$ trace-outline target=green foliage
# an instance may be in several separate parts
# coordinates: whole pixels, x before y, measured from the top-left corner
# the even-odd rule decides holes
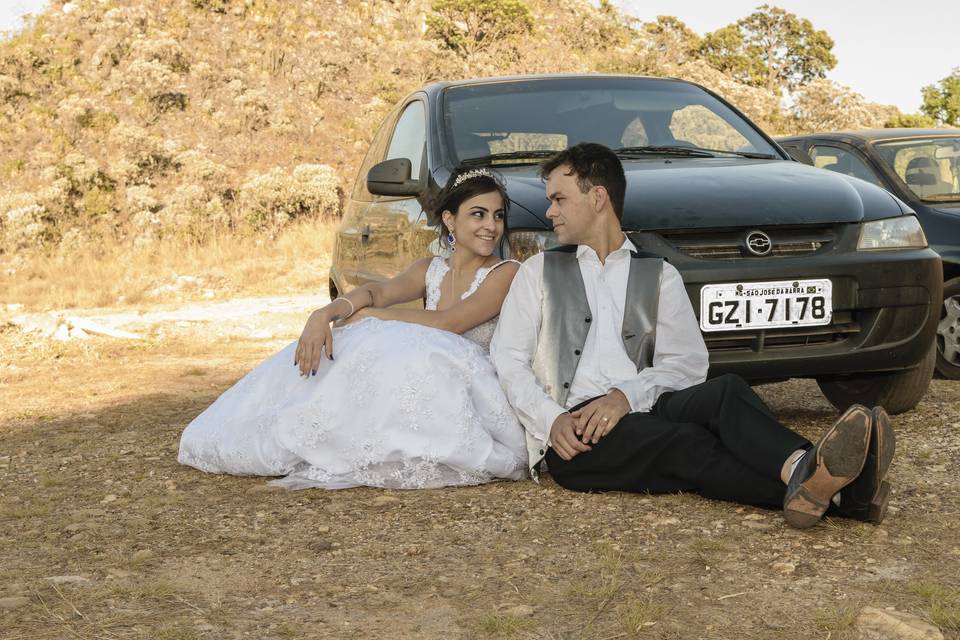
[[[940,124],[951,126],[960,126],[960,66],[948,76],[942,79],[935,85],[925,86],[922,90],[923,99],[922,112]]]
[[[501,41],[532,32],[534,23],[531,11],[522,0],[434,0],[426,20],[429,34],[442,42],[444,46],[463,55],[468,56]]]
[[[192,5],[195,9],[208,11],[213,13],[226,14],[233,3],[232,0],[191,0]]]
[[[166,92],[154,96],[150,99],[158,113],[162,113],[170,111],[182,111],[186,110],[189,101],[188,96],[183,93],[177,92]]]
[[[674,16],[657,16],[656,21],[644,23],[643,30],[649,37],[654,50],[665,56],[674,56],[679,55],[686,59],[695,57],[701,45],[701,38],[682,21]]]
[[[763,5],[757,11],[735,23],[708,34],[704,37],[700,51],[706,61],[716,68],[747,84],[765,88],[779,95],[785,89],[792,90],[814,79],[825,77],[826,72],[834,67],[837,61],[831,51],[835,43],[825,31],[815,29],[809,21],[777,7]]]
[[[88,218],[92,219],[107,216],[114,212],[114,202],[112,190],[104,190],[95,187],[83,194],[81,204],[82,214]]]
[[[899,113],[884,123],[884,128],[928,128],[936,126],[935,120],[931,117],[925,114],[920,113],[914,114],[907,114]]]

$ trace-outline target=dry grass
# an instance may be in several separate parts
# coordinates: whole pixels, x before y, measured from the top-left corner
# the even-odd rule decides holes
[[[815,612],[814,620],[816,628],[823,631],[832,632],[842,632],[852,627],[855,623],[859,614],[859,610],[853,607],[836,606],[827,608],[819,609]]]
[[[890,607],[933,621],[950,640],[960,638],[955,558],[960,545],[955,468],[960,445],[957,410],[960,386],[938,379],[918,410],[897,418],[898,456],[891,473],[893,510],[880,528],[836,519],[804,532],[787,528],[775,513],[681,495],[576,494],[562,490],[550,480],[392,494],[398,502],[377,504],[384,492],[371,489],[290,492],[268,489],[263,479],[208,475],[176,464],[177,439],[186,424],[253,365],[276,349],[279,341],[169,337],[136,343],[98,339],[66,344],[32,341],[7,330],[0,335],[0,597],[24,593],[31,604],[0,614],[1,636],[29,640],[159,638],[217,640],[224,638],[342,638],[558,640],[720,638],[853,638],[857,631],[854,616],[863,606]],[[760,388],[776,413],[811,438],[836,418],[811,381],[792,381]],[[47,576],[83,575],[90,583],[53,587]],[[925,447],[942,453],[943,468],[930,465],[915,454]],[[788,575],[772,568],[779,561],[796,565]],[[513,610],[520,604],[533,608],[533,616]]]
[[[200,245],[183,239],[171,239],[138,248],[117,242],[84,247],[69,253],[27,253],[19,257],[20,265],[13,273],[0,271],[0,303],[21,303],[30,311],[139,304],[167,300],[201,299],[209,290],[217,297],[240,294],[262,295],[313,290],[326,291],[326,272],[329,267],[337,223],[332,221],[309,220],[290,225],[275,237],[222,234]],[[189,276],[199,280],[183,282],[175,289],[178,276]]]
[[[656,604],[649,597],[642,600],[625,604],[620,608],[620,621],[625,633],[632,637],[656,625],[663,617],[666,610],[663,606]]]
[[[925,602],[929,619],[943,630],[960,636],[960,589],[947,587],[936,581],[926,581],[913,586],[911,590]]]
[[[484,633],[506,639],[519,637],[523,631],[531,627],[533,621],[529,618],[505,614],[489,614],[480,618],[477,624],[478,629]]]

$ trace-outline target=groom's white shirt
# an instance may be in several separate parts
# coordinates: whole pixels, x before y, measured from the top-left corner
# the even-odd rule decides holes
[[[491,345],[491,356],[508,399],[526,430],[542,445],[548,444],[550,430],[555,419],[569,408],[617,388],[625,395],[633,412],[649,412],[662,393],[684,389],[705,381],[709,363],[707,351],[679,272],[667,263],[663,262],[656,327],[655,348],[652,366],[639,371],[626,352],[621,335],[631,255],[636,247],[625,236],[623,244],[601,263],[595,251],[586,245],[580,245],[576,253],[593,321],[590,326],[565,407],[555,402],[536,378],[531,364],[537,351],[542,309],[543,253],[534,255],[522,264],[504,301]]]

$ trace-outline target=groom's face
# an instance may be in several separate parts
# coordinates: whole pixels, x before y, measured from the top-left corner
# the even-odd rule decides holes
[[[582,244],[590,234],[596,221],[595,200],[592,187],[585,193],[581,191],[577,178],[569,166],[562,165],[551,172],[546,179],[546,197],[551,202],[546,214],[551,221],[558,240],[561,244]]]

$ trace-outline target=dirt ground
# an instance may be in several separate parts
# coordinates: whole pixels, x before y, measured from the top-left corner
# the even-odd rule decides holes
[[[865,607],[909,614],[938,627],[945,638],[960,638],[960,482],[960,383],[936,379],[918,409],[895,419],[899,447],[890,478],[895,488],[888,517],[881,526],[829,519],[810,531],[790,530],[778,513],[705,500],[695,496],[582,495],[564,491],[549,480],[412,492],[366,489],[291,492],[269,488],[264,479],[206,475],[176,463],[179,434],[187,423],[258,361],[295,337],[303,314],[290,312],[267,331],[225,331],[215,323],[173,322],[166,330],[148,329],[142,341],[98,337],[64,343],[29,335],[0,321],[0,639],[154,638],[164,640],[239,638],[522,638],[613,640],[619,638],[860,638],[865,632],[858,617]],[[759,389],[785,422],[813,439],[837,417],[811,381],[796,380]]]

